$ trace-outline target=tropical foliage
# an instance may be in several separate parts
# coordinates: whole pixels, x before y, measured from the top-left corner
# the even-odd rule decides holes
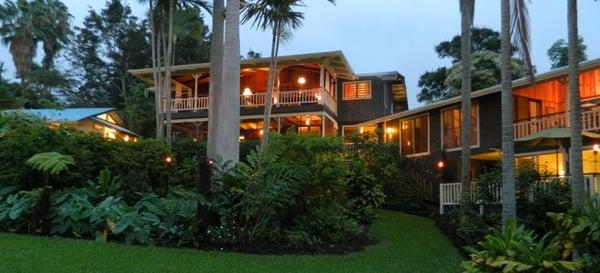
[[[450,59],[452,63],[451,66],[438,68],[434,70],[423,73],[419,79],[418,85],[421,90],[417,96],[419,102],[432,102],[459,95],[461,87],[462,68],[460,54],[461,43],[460,36],[455,36],[449,41],[442,42],[435,47],[435,51],[439,58],[444,59]],[[499,62],[500,54],[500,35],[498,32],[488,28],[478,28],[472,28],[472,44],[471,42],[473,68],[472,83],[472,91],[478,90],[495,85],[500,84],[500,66]],[[519,78],[525,75],[522,63],[518,59],[512,58],[512,65],[514,69],[513,74],[513,78]]]

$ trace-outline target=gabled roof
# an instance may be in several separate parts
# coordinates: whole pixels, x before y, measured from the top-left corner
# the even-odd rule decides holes
[[[363,126],[386,121],[398,118],[406,117],[422,113],[434,109],[456,104],[461,102],[461,96],[456,96],[447,99],[431,103],[423,106],[386,116],[354,125],[355,126]],[[568,75],[569,67],[565,66],[554,70],[536,75],[535,78],[536,82],[539,82],[553,79],[559,77]],[[501,85],[494,86],[471,92],[471,98],[473,99],[491,94],[501,92]],[[600,66],[600,58],[579,63],[580,72],[586,70]],[[512,87],[513,89],[529,85],[531,84],[528,78],[525,77],[512,81]]]
[[[354,72],[342,51],[337,51],[319,52],[315,53],[288,55],[278,57],[278,65],[290,65],[311,64],[324,62],[330,65],[338,76],[348,78],[354,78],[355,76]],[[171,67],[171,69],[173,76],[197,73],[208,73],[210,69],[210,63],[199,63],[195,64],[177,65]],[[254,68],[269,67],[270,62],[270,58],[260,58],[256,59],[247,59],[241,60],[241,68]],[[130,74],[148,81],[152,81],[153,75],[152,77],[153,68],[144,68],[142,69],[133,69],[128,71]]]
[[[102,114],[114,111],[116,110],[113,108],[68,108],[64,109],[28,109],[14,110],[16,111],[28,113],[38,116],[50,122],[77,122],[91,117],[95,117]]]

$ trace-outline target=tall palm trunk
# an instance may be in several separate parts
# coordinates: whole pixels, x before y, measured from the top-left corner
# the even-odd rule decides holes
[[[278,54],[280,35],[280,24],[276,23],[272,31],[271,59],[270,62],[267,91],[265,102],[263,122],[263,135],[261,141],[261,149],[265,148],[268,142],[269,132],[270,119],[271,115],[273,91],[274,90],[275,80],[277,73]]]
[[[465,195],[470,198],[470,188],[471,184],[470,177],[471,137],[471,64],[471,31],[473,23],[473,11],[474,0],[460,0],[461,12],[461,52],[462,72],[461,95],[461,136],[462,150],[461,173],[461,180],[463,191],[468,194]]]
[[[239,143],[240,87],[240,55],[239,18],[240,0],[227,0],[226,13],[225,36],[224,51],[223,58],[224,62],[223,71],[223,88],[221,104],[219,108],[219,122],[218,126],[222,129],[223,136],[220,140],[219,150],[223,152],[219,154],[225,160],[236,164],[239,160]]]
[[[166,136],[167,142],[170,146],[172,142],[172,107],[171,72],[171,67],[173,47],[173,42],[174,38],[173,33],[173,15],[175,7],[174,2],[176,0],[170,0],[169,4],[168,27],[168,39],[167,50],[165,54],[165,74],[167,104],[166,123]]]
[[[224,36],[224,0],[213,0],[213,7],[212,30],[210,65],[209,100],[207,148],[207,157],[212,158],[216,158],[221,152],[219,148],[221,140],[218,134],[220,118],[219,120],[219,115],[222,110],[219,107],[219,103],[222,99],[223,89],[223,58]]]
[[[501,0],[501,87],[501,125],[502,131],[501,135],[502,147],[502,190],[501,194],[502,204],[502,215],[503,223],[510,219],[516,219],[516,204],[515,189],[514,168],[513,117],[512,76],[511,58],[512,58],[511,40],[510,0]]]
[[[155,95],[155,114],[156,138],[161,140],[163,136],[161,132],[161,123],[162,123],[161,119],[162,103],[159,80],[160,78],[158,66],[160,65],[160,60],[157,60],[157,50],[156,27],[154,21],[154,17],[153,0],[149,0],[149,21],[151,33],[151,46],[152,56],[153,78]]]
[[[568,51],[569,73],[569,117],[571,133],[570,141],[571,145],[569,153],[569,171],[571,179],[572,197],[574,206],[580,209],[583,205],[584,191],[582,163],[582,136],[581,138],[582,126],[580,104],[579,79],[578,46],[577,5],[577,0],[568,0]]]

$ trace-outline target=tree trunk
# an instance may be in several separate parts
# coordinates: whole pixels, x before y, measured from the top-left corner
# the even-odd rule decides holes
[[[470,198],[470,188],[471,184],[470,171],[471,143],[471,35],[472,23],[473,21],[471,12],[472,8],[472,1],[468,0],[462,0],[460,6],[461,4],[461,50],[462,72],[461,95],[461,142],[462,146],[461,177],[462,188],[468,198]]]
[[[267,91],[265,102],[263,124],[263,135],[261,141],[261,149],[264,149],[268,143],[269,131],[270,120],[272,105],[272,100],[275,81],[277,71],[278,53],[279,42],[280,34],[280,27],[279,23],[276,23],[273,29],[272,34],[271,57],[269,71]]]
[[[213,0],[212,36],[211,45],[209,91],[208,131],[207,142],[207,157],[212,159],[216,158],[220,153],[219,147],[221,139],[220,139],[218,134],[219,128],[219,115],[220,110],[219,105],[222,100],[223,88],[223,58],[224,36],[224,0]]]
[[[171,146],[172,142],[172,110],[171,103],[172,99],[171,88],[171,65],[173,53],[173,15],[175,7],[174,2],[176,0],[170,0],[169,6],[168,39],[167,51],[165,55],[166,83],[167,103],[166,126],[166,137],[168,145]]]
[[[501,89],[501,125],[502,131],[501,135],[502,143],[502,190],[501,194],[502,204],[502,216],[503,222],[516,219],[516,201],[515,193],[514,160],[513,109],[511,60],[512,54],[510,37],[511,39],[510,4],[509,0],[501,0]]]
[[[240,102],[240,48],[239,25],[239,18],[240,0],[227,0],[225,36],[224,51],[223,88],[221,104],[219,108],[219,127],[222,131],[222,138],[218,139],[221,143],[218,146],[221,153],[217,153],[225,160],[236,164],[239,160],[239,136]]]
[[[569,73],[569,117],[571,133],[569,155],[569,170],[571,183],[573,203],[576,208],[582,208],[584,199],[584,186],[582,164],[582,136],[581,138],[582,126],[580,104],[579,79],[579,68],[577,48],[578,49],[577,0],[568,0],[568,51]]]
[[[151,39],[152,61],[153,74],[155,103],[156,137],[158,139],[162,139],[161,126],[162,121],[161,120],[162,103],[159,80],[160,79],[158,67],[160,64],[160,60],[157,60],[157,47],[156,30],[154,20],[153,0],[149,0],[149,21],[151,33]]]

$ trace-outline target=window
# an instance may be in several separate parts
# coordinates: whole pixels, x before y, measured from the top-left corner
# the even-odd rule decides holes
[[[356,82],[347,82],[343,84],[343,100],[368,99],[372,98],[371,97],[371,81],[358,81]]]
[[[422,154],[430,152],[429,151],[428,115],[423,115],[417,117],[405,120],[400,121],[400,142],[401,154],[406,155]]]
[[[461,147],[461,117],[460,106],[450,108],[442,111],[442,127],[443,149],[449,149]],[[472,104],[471,109],[471,145],[478,145],[478,109],[477,104]]]

